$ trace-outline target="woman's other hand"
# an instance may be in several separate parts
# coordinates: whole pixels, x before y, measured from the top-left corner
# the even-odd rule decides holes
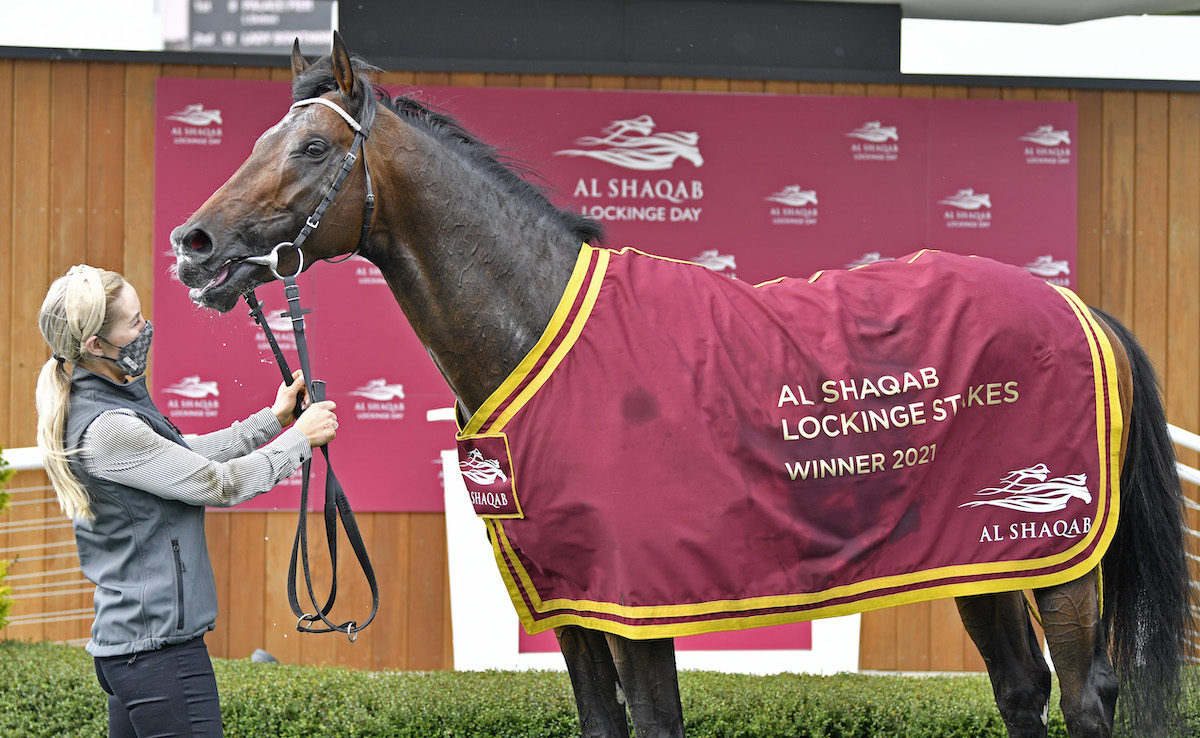
[[[294,380],[292,384],[282,383],[277,391],[277,397],[271,409],[277,418],[281,427],[286,427],[295,420],[295,408],[307,398],[303,376],[301,370],[295,370],[292,375]]]
[[[325,401],[314,403],[307,408],[296,422],[296,428],[300,430],[308,437],[311,447],[315,448],[326,444],[335,437],[338,424],[337,418],[333,411],[337,405],[332,401]]]

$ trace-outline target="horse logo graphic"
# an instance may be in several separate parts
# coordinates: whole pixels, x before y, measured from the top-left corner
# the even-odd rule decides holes
[[[1019,140],[1029,141],[1039,145],[1049,147],[1070,144],[1070,133],[1066,130],[1055,130],[1052,125],[1043,125],[1038,127],[1033,131],[1020,136]]]
[[[207,126],[215,123],[219,125],[223,123],[220,109],[207,109],[200,103],[185,106],[182,110],[166,116],[166,119],[179,121],[192,126]]]
[[[882,143],[886,141],[899,141],[896,126],[883,126],[880,121],[870,121],[858,128],[844,134],[845,136],[858,138],[871,143]]]
[[[579,146],[604,146],[604,149],[567,149],[554,152],[555,155],[590,157],[625,168],[641,171],[660,171],[672,168],[677,158],[685,158],[698,168],[704,164],[698,145],[699,133],[683,131],[652,133],[656,124],[649,115],[642,115],[637,118],[613,121],[603,129],[604,137],[587,136],[574,141]]]
[[[473,449],[468,453],[467,460],[461,461],[459,465],[461,474],[477,484],[484,486],[491,485],[497,482],[507,482],[507,477],[501,468],[500,462],[494,459],[485,459],[478,449]]]
[[[816,190],[802,190],[800,185],[790,185],[777,192],[764,198],[769,201],[777,202],[787,206],[798,207],[818,204],[817,195]]]
[[[990,195],[982,193],[975,193],[973,188],[961,189],[952,196],[946,198],[939,201],[939,204],[943,204],[964,210],[978,210],[983,207],[991,209]]]
[[[178,395],[191,399],[198,399],[210,396],[219,396],[218,382],[214,381],[202,381],[198,375],[183,377],[178,383],[162,389],[165,392]]]
[[[385,378],[379,378],[368,381],[365,385],[347,393],[351,395],[361,396],[374,401],[386,401],[394,399],[405,399],[403,384],[388,384]]]
[[[1056,260],[1050,255],[1043,255],[1031,262],[1025,264],[1023,268],[1035,275],[1044,278],[1051,278],[1070,274],[1069,264],[1067,260]]]
[[[895,260],[891,257],[882,257],[880,252],[866,252],[862,256],[846,265],[844,268],[851,269],[882,261],[890,261]]]
[[[288,314],[271,313],[264,316],[271,331],[281,338],[291,337],[294,331],[293,321]],[[253,321],[246,323],[254,328],[258,325]]]
[[[1064,510],[1070,499],[1075,498],[1091,504],[1092,496],[1087,487],[1087,474],[1078,474],[1052,478],[1046,464],[1040,464],[1011,472],[1006,477],[1002,486],[986,488],[975,493],[979,496],[1006,495],[992,499],[975,500],[962,504],[960,508],[987,505],[1032,513],[1049,513]]]
[[[692,262],[705,267],[715,272],[722,273],[728,270],[731,275],[736,271],[736,263],[735,256],[731,254],[727,255],[720,254],[718,250],[703,250],[700,255],[691,259]]]

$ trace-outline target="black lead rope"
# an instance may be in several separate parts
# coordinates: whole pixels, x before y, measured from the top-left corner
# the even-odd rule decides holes
[[[290,559],[288,578],[289,605],[296,616],[298,631],[315,633],[338,632],[346,633],[351,641],[373,620],[378,610],[379,601],[378,586],[368,553],[349,502],[332,466],[328,444],[320,447],[326,463],[324,513],[325,531],[332,573],[329,593],[324,605],[319,605],[314,591],[310,569],[307,527],[311,457],[303,462],[300,507],[296,534]],[[362,624],[352,620],[337,624],[327,618],[336,600],[337,592],[337,525],[339,519],[371,590],[372,604],[370,615]],[[303,316],[310,311],[300,306],[299,289],[294,276],[284,278],[289,310],[280,315],[291,317],[301,366],[308,394],[313,403],[326,400],[324,381],[312,379]],[[263,328],[285,381],[289,385],[294,382],[291,370],[263,314],[262,306],[252,291],[245,294],[252,318]],[[296,585],[298,560],[302,563],[304,579],[309,599],[315,612],[305,612],[299,601]],[[326,627],[313,627],[317,620],[323,622]]]
[[[368,553],[349,502],[333,470],[327,444],[321,447],[327,469],[324,508],[325,531],[331,564],[332,576],[329,593],[324,605],[319,605],[313,589],[308,550],[307,521],[311,457],[303,462],[299,518],[289,565],[288,582],[289,605],[297,618],[297,631],[314,633],[343,632],[354,642],[359,632],[372,622],[378,610],[379,600],[378,587]],[[325,383],[312,377],[303,316],[310,311],[301,307],[296,278],[303,269],[302,244],[319,224],[354,164],[369,132],[374,110],[371,105],[366,112],[367,121],[361,126],[344,111],[328,100],[313,98],[294,103],[292,108],[317,102],[333,109],[347,121],[355,131],[355,138],[325,196],[307,220],[294,241],[280,243],[267,255],[243,260],[266,265],[284,284],[289,309],[280,315],[291,317],[300,363],[310,401],[319,402],[326,400]],[[371,590],[372,606],[369,617],[361,624],[353,620],[338,624],[327,619],[337,596],[337,525],[339,518]],[[263,314],[263,307],[251,290],[243,295],[250,309],[250,314],[264,331],[285,381],[290,386],[293,382],[292,372]],[[359,243],[350,256],[359,252],[367,239],[373,218],[374,197],[364,155],[363,160],[367,191],[362,232]],[[289,247],[295,249],[299,262],[293,275],[285,276],[278,272],[279,250]],[[315,612],[305,612],[299,602],[296,587],[298,560],[302,563],[306,589]],[[299,401],[293,415],[298,418],[302,411]],[[319,619],[326,627],[313,627]]]

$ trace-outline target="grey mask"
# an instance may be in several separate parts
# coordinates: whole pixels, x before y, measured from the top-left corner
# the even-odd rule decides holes
[[[144,328],[136,337],[124,346],[117,347],[102,336],[97,336],[106,343],[119,349],[117,358],[102,357],[114,363],[129,376],[140,376],[146,371],[148,364],[148,354],[151,346],[153,334],[153,324],[147,320]]]

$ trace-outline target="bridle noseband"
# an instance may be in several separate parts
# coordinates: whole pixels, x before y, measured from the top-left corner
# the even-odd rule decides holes
[[[378,589],[372,566],[347,498],[333,471],[327,444],[321,447],[327,466],[324,514],[327,541],[332,567],[332,578],[329,595],[324,605],[318,605],[313,589],[309,564],[307,532],[308,488],[312,457],[304,462],[299,517],[288,573],[289,604],[297,618],[297,630],[304,632],[344,632],[352,640],[376,617],[379,601]],[[375,202],[369,170],[363,148],[374,118],[375,108],[368,102],[364,109],[364,123],[360,124],[345,110],[328,99],[316,97],[294,102],[290,109],[315,104],[323,105],[333,110],[346,121],[355,132],[354,140],[329,188],[294,240],[281,242],[265,255],[248,257],[239,260],[268,267],[276,278],[284,282],[288,308],[281,316],[289,316],[292,321],[298,354],[309,397],[313,403],[326,400],[324,381],[312,378],[304,326],[304,314],[311,311],[301,308],[296,278],[304,269],[303,245],[335,198],[361,152],[366,184],[366,195],[362,231],[358,245],[346,256],[330,263],[336,263],[351,258],[362,250],[370,233]],[[339,518],[371,589],[373,603],[369,617],[361,625],[353,620],[336,625],[326,617],[335,603],[337,587],[337,522]],[[252,289],[242,295],[250,308],[250,314],[263,330],[286,383],[293,384],[292,372],[263,314],[262,306]],[[298,558],[302,560],[305,583],[315,612],[307,613],[300,607],[295,584]],[[284,276],[278,272],[280,252],[290,248],[295,250],[299,261],[295,273]],[[313,627],[318,619],[325,624],[324,628]],[[303,410],[298,405],[295,412],[297,418]]]

